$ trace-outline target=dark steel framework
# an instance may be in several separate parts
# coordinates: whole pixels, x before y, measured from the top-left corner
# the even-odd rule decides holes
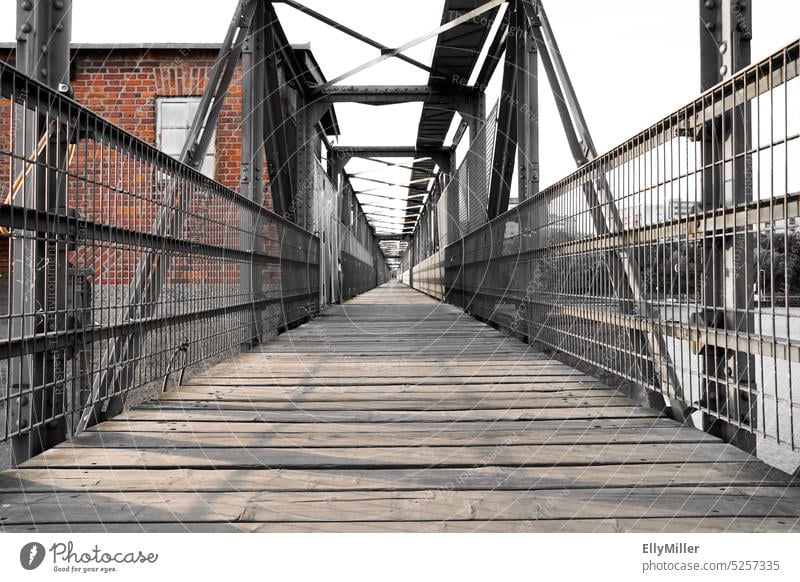
[[[179,160],[169,158],[70,100],[68,81],[71,2],[18,2],[18,70],[2,65],[2,96],[11,106],[13,131],[0,156],[13,179],[0,221],[10,239],[12,277],[2,339],[3,436],[13,438],[16,460],[22,460],[121,410],[130,391],[170,377],[210,358],[256,344],[262,337],[315,315],[326,303],[345,300],[389,279],[389,266],[401,268],[403,281],[527,339],[595,367],[632,386],[649,403],[750,450],[762,439],[796,450],[800,406],[794,393],[800,358],[798,347],[800,287],[788,257],[800,253],[800,178],[794,167],[800,146],[797,111],[798,42],[750,67],[751,9],[749,0],[701,0],[701,97],[610,152],[599,156],[541,0],[446,0],[439,27],[398,47],[389,47],[293,0],[240,0]],[[377,105],[423,103],[417,143],[410,147],[331,146],[327,137],[335,132],[334,103]],[[378,56],[330,80],[305,65],[312,55],[291,48],[273,6],[283,3],[380,51]],[[237,67],[242,66],[242,171],[239,194],[197,174]],[[578,171],[552,186],[539,190],[539,64],[546,75]],[[341,85],[348,77],[388,59],[398,59],[430,74],[425,86]],[[381,188],[398,184],[346,171],[347,162],[356,157],[412,172],[404,199],[355,189],[355,178]],[[502,99],[487,117],[484,89],[502,63]],[[433,36],[438,40],[430,66],[402,53]],[[470,130],[465,162],[456,168],[455,147]],[[457,113],[462,117],[451,147],[443,143]],[[518,205],[510,210],[516,163]],[[275,212],[262,204],[267,183]]]
[[[418,289],[448,301],[523,338],[587,364],[626,384],[646,402],[754,452],[762,441],[796,451],[800,410],[795,387],[800,369],[800,318],[796,314],[800,285],[789,262],[800,242],[797,196],[800,184],[796,168],[800,144],[798,117],[798,42],[748,68],[752,21],[750,1],[700,1],[701,25],[702,97],[606,154],[599,157],[541,1],[510,2],[479,74],[485,81],[501,60],[504,64],[503,91],[497,114],[493,153],[486,152],[486,140],[473,143],[462,167],[437,183],[402,257],[402,280]],[[545,71],[578,171],[540,192],[538,186],[536,60]],[[486,171],[491,176],[482,192],[482,181],[469,181],[469,200],[487,200],[465,212],[458,207],[459,180]],[[518,161],[518,206],[508,211],[515,153]],[[478,158],[486,170],[468,171]]]

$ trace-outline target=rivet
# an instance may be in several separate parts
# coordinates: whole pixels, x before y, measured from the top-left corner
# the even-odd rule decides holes
[[[21,406],[26,406],[28,403],[28,397],[26,396],[21,396],[20,401]]]
[[[56,10],[62,10],[64,7],[64,2],[61,0],[56,0],[53,5]]]
[[[61,23],[59,23],[54,27],[56,32],[62,32],[64,28],[63,24]]]
[[[22,25],[21,30],[23,33],[27,33],[31,32],[32,28],[32,27],[29,22],[28,24],[26,21],[26,23]]]
[[[48,71],[46,68],[42,68],[40,71],[40,73],[41,77],[46,78],[48,75]]]
[[[31,10],[33,6],[31,1],[29,0],[24,0],[21,4],[22,9],[27,11]]]
[[[711,9],[715,8],[716,5],[715,4],[714,0],[706,0],[704,4],[705,8],[710,10]]]
[[[727,66],[726,65],[722,65],[724,66],[721,66],[719,72],[721,76],[725,76],[727,74],[728,70]]]
[[[716,24],[713,22],[707,22],[706,25],[707,30],[713,32],[716,28]]]
[[[723,41],[719,46],[719,52],[722,54],[726,53],[728,47],[727,42]]]
[[[20,427],[24,429],[25,428],[28,426],[27,420],[23,419],[21,419],[20,422]]]

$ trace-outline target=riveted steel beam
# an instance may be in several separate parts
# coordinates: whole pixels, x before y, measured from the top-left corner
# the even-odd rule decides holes
[[[476,95],[477,91],[470,87],[453,86],[439,87],[424,85],[354,85],[344,86],[336,85],[323,90],[317,93],[319,101],[327,103],[354,103],[374,105],[381,105],[420,102],[435,104],[457,111]]]
[[[13,461],[18,464],[64,440],[67,434],[67,418],[61,417],[43,424],[44,419],[56,417],[68,408],[64,364],[66,359],[64,350],[54,348],[38,354],[20,356],[9,361],[8,377],[9,395],[31,393],[31,397],[19,396],[13,400],[19,404],[7,411],[14,429],[21,432],[12,439]],[[68,246],[62,241],[44,238],[27,229],[20,229],[12,246],[12,312],[23,316],[10,318],[12,336],[18,337],[26,331],[43,329],[54,333],[64,329],[65,320],[57,315],[66,311],[68,292],[57,292],[54,282],[67,284],[68,278]],[[58,120],[35,114],[22,106],[16,106],[18,123],[14,124],[15,174],[26,176],[14,203],[32,211],[51,212],[66,206],[66,184],[64,178],[69,138]],[[17,0],[17,36],[16,67],[25,74],[58,91],[69,94],[70,46],[72,15],[72,0]],[[27,172],[23,160],[36,159],[35,170]],[[30,145],[42,143],[42,151],[25,151]]]

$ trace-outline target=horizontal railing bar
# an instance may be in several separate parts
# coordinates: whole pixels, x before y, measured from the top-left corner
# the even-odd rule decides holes
[[[185,252],[214,258],[247,261],[254,261],[260,264],[274,264],[289,263],[306,264],[308,259],[295,259],[270,255],[266,253],[253,251],[245,251],[150,233],[145,233],[124,228],[67,216],[62,214],[9,205],[0,205],[0,225],[11,228],[47,235],[68,237],[72,239],[64,242],[81,242],[87,240],[109,242],[164,251]],[[271,242],[280,243],[278,239],[261,239]],[[297,250],[303,250],[298,247],[293,247]]]
[[[79,137],[105,143],[109,145],[119,147],[125,154],[149,163],[167,172],[187,179],[196,185],[205,188],[245,209],[266,214],[273,220],[296,231],[314,237],[315,235],[284,217],[247,198],[191,167],[184,164],[118,126],[113,124],[94,112],[70,98],[25,75],[7,63],[0,61],[0,95],[14,101],[21,86],[25,86],[25,104],[32,103],[47,111],[48,116],[64,122],[74,131],[80,129],[85,133]]]
[[[314,288],[311,292],[284,297],[269,298],[204,310],[160,317],[143,319],[121,324],[101,327],[88,326],[77,329],[42,333],[10,340],[0,341],[0,358],[9,358],[61,349],[72,348],[78,345],[165,328],[187,322],[208,319],[236,312],[248,311],[280,303],[286,303],[318,296],[319,290]]]

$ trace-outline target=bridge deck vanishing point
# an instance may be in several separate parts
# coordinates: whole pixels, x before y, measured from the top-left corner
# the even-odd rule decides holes
[[[17,531],[610,531],[788,531],[800,529],[800,490],[787,477],[728,444],[641,407],[609,387],[446,305],[397,283],[386,284],[341,306],[330,307],[318,318],[249,353],[237,355],[177,388],[0,475],[0,530]]]

